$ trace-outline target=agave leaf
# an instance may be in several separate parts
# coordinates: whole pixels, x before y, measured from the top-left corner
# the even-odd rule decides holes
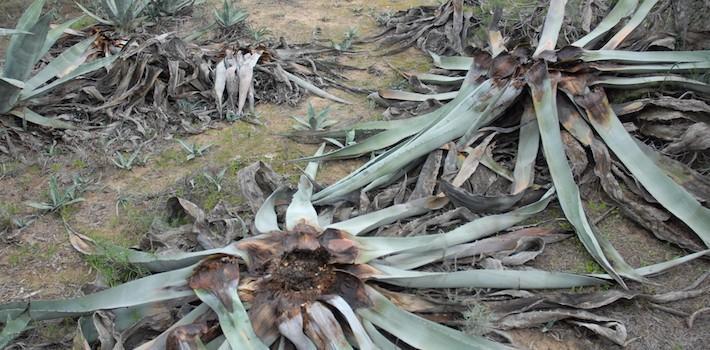
[[[37,32],[34,28],[38,23],[46,0],[34,0],[26,10],[22,14],[17,23],[15,30],[25,32],[34,33],[31,35],[44,35]],[[26,57],[18,58],[11,57],[13,52],[15,52],[22,46],[24,41],[21,36],[12,36],[6,50],[6,57],[4,77],[8,77],[21,80],[25,80],[26,78],[8,76],[8,66],[11,62],[24,59]],[[26,62],[23,64],[29,64],[33,66],[35,62]]]
[[[327,99],[333,100],[333,101],[345,104],[353,104],[346,100],[331,94],[321,89],[309,82],[289,72],[284,70],[283,72],[287,78],[299,86],[320,97]]]
[[[305,224],[315,228],[319,228],[318,215],[311,201],[313,190],[313,185],[309,179],[304,174],[300,178],[297,191],[293,196],[291,202],[286,211],[286,226],[288,230],[292,230],[299,224]]]
[[[339,322],[328,308],[319,302],[313,302],[306,305],[304,308],[308,317],[308,322],[303,326],[311,339],[323,340],[322,348],[336,350],[351,350],[353,349],[346,339]]]
[[[90,238],[76,232],[70,231],[70,242],[75,249],[83,254],[90,255],[107,255],[109,252],[114,255],[118,255],[122,259],[129,263],[145,268],[152,272],[159,272],[168,271],[189,266],[208,256],[212,255],[223,254],[242,257],[241,258],[247,261],[247,254],[237,248],[232,244],[224,247],[193,252],[181,252],[153,253],[134,250],[106,243],[99,244]]]
[[[10,115],[11,114],[21,119],[25,120],[34,124],[40,125],[45,127],[61,129],[75,129],[77,128],[73,125],[57,119],[53,119],[45,117],[36,113],[25,107],[25,108],[10,111]]]
[[[236,57],[239,81],[239,96],[237,114],[241,115],[248,96],[253,100],[253,70],[256,65],[258,60],[260,57],[262,52],[260,51],[244,54],[240,50]]]
[[[702,240],[710,248],[710,210],[704,207],[689,193],[681,186],[676,183],[661,170],[652,159],[641,150],[614,113],[603,91],[599,89],[577,97],[575,101],[586,110],[590,123],[609,147],[642,185],[663,206],[689,226]]]
[[[255,349],[266,350],[269,348],[261,342],[252,329],[250,320],[246,311],[238,296],[236,285],[228,289],[224,294],[230,297],[231,305],[225,304],[215,295],[205,290],[199,289],[195,289],[195,294],[217,314],[220,327],[225,335],[228,343],[234,349]]]
[[[449,76],[436,74],[426,73],[419,73],[415,74],[411,74],[411,76],[414,76],[422,82],[424,83],[440,85],[460,85],[464,81],[464,77],[454,76]]]
[[[13,317],[8,316],[7,318],[3,320],[5,325],[0,334],[0,348],[4,348],[17,336],[25,329],[31,320],[30,316],[28,312],[22,312],[19,316]]]
[[[631,18],[622,29],[621,29],[600,49],[605,50],[612,50],[616,49],[621,42],[632,32],[645,18],[653,7],[659,0],[643,0],[641,4],[640,4]]]
[[[221,60],[216,66],[215,71],[214,91],[219,115],[222,115],[223,94],[225,89],[226,83],[226,69],[225,60]]]
[[[34,76],[25,82],[25,86],[22,92],[22,95],[28,95],[31,91],[44,84],[51,79],[57,77],[61,77],[74,70],[86,60],[85,54],[95,39],[95,37],[91,37],[80,42],[68,49],[63,51],[60,55],[55,58],[46,66]]]
[[[120,55],[113,55],[110,56],[94,60],[81,65],[66,75],[53,81],[52,82],[26,94],[22,94],[22,99],[26,100],[43,94],[58,86],[85,74],[90,73],[96,70],[110,66]]]
[[[567,288],[605,284],[604,280],[586,276],[567,273],[536,270],[493,270],[477,269],[449,272],[427,272],[404,270],[380,264],[373,263],[369,264],[383,274],[370,277],[376,280],[407,288],[484,288],[507,289],[552,289]]]
[[[660,75],[658,76],[630,77],[617,77],[601,76],[589,83],[592,85],[599,85],[605,87],[626,89],[631,88],[648,87],[669,85],[674,86],[678,86],[708,94],[710,94],[710,85],[700,81],[673,75]]]
[[[572,173],[565,155],[559,127],[559,120],[556,105],[556,89],[548,75],[546,64],[540,63],[532,67],[528,75],[528,81],[538,122],[540,133],[542,137],[543,149],[554,184],[559,193],[559,201],[568,221],[574,226],[580,240],[593,258],[623,286],[626,286],[619,274],[608,260],[603,251],[596,233],[588,221],[583,209],[578,187],[574,182]]]
[[[466,71],[470,68],[473,63],[473,58],[469,57],[459,56],[442,56],[438,55],[433,52],[429,52],[429,53],[433,60],[433,63],[436,67],[449,70],[455,70]]]
[[[42,48],[39,54],[40,58],[45,56],[45,55],[51,48],[55,43],[64,33],[68,29],[75,23],[84,18],[80,15],[79,17],[69,20],[49,30],[46,39]]]
[[[541,199],[534,203],[503,214],[485,216],[474,220],[447,233],[409,237],[352,237],[363,250],[356,260],[357,263],[364,263],[383,256],[400,252],[404,252],[396,256],[385,259],[389,265],[397,266],[397,259],[405,259],[422,252],[445,250],[449,247],[485,237],[507,228],[540,212],[546,207],[553,197],[555,189],[550,189]]]
[[[539,39],[539,43],[533,55],[533,58],[537,58],[541,54],[546,51],[554,50],[556,46],[558,37],[564,18],[565,8],[567,0],[551,0],[545,20],[542,33]]]
[[[657,63],[683,63],[704,62],[710,60],[710,50],[684,51],[650,51],[642,52],[615,50],[589,50],[572,47],[567,47],[560,50],[558,54],[558,59],[564,62],[566,61],[581,60],[585,62],[606,61],[612,61],[630,64]]]
[[[441,101],[445,101],[454,99],[457,95],[459,91],[454,91],[442,93],[434,94],[427,94],[417,93],[405,91],[393,90],[386,89],[379,91],[380,97],[387,99],[407,101],[412,101],[423,102],[431,99]]]
[[[463,350],[479,349],[484,350],[511,349],[503,344],[494,342],[482,337],[466,335],[459,331],[422,318],[399,308],[371,287],[366,287],[367,294],[374,305],[369,308],[361,308],[356,311],[363,318],[417,349],[440,349]]]
[[[516,194],[520,193],[534,183],[534,167],[536,158],[539,150],[540,136],[536,118],[531,103],[527,99],[524,106],[524,111],[521,117],[520,128],[520,133],[518,145],[518,151],[516,156],[513,177],[514,177],[512,194]]]
[[[710,61],[704,61],[700,62],[681,63],[673,64],[660,64],[638,65],[627,65],[605,64],[595,64],[591,66],[596,70],[604,72],[633,73],[671,73],[690,72],[710,69]]]
[[[357,342],[358,349],[363,350],[373,350],[377,348],[363,326],[360,320],[346,301],[341,297],[337,295],[325,297],[323,300],[338,310],[348,323],[349,326]]]
[[[603,20],[589,33],[572,44],[573,46],[584,47],[595,41],[615,26],[625,17],[633,13],[638,4],[638,0],[618,0],[616,4]]]
[[[293,343],[298,350],[317,350],[315,345],[303,332],[303,328],[304,324],[302,314],[296,311],[295,315],[284,314],[280,318],[278,322],[279,323],[278,328],[280,333]]]
[[[45,40],[49,26],[50,15],[44,15],[29,29],[34,35],[21,35],[12,37],[8,48],[4,70],[3,77],[20,81],[26,81],[39,57],[37,57],[40,49]],[[0,87],[0,114],[6,113],[10,111],[16,103],[19,97],[20,91],[17,87],[3,83]],[[27,11],[34,10],[31,6]],[[18,23],[18,30],[20,26]]]
[[[276,211],[275,208],[275,202],[282,197],[284,197],[286,192],[286,187],[279,187],[266,199],[257,212],[254,219],[255,229],[261,234],[276,231],[280,231],[278,224]]]
[[[682,257],[659,263],[635,269],[636,273],[642,276],[650,276],[659,274],[664,272],[669,269],[704,256],[710,255],[710,249],[702,251],[683,256]],[[607,274],[590,274],[589,276],[597,278],[605,279],[609,280],[613,279]]]
[[[422,214],[429,211],[441,208],[448,202],[445,198],[432,196],[423,198],[392,206],[347,220],[332,224],[326,227],[332,229],[341,230],[355,236],[366,233],[375,228],[395,222],[402,219]]]
[[[315,180],[316,178],[319,162],[313,161],[310,162],[309,161],[304,172],[306,176],[308,176],[310,180]],[[326,144],[322,143],[316,152],[315,151],[314,157],[317,157],[323,154]]]
[[[98,22],[105,25],[116,25],[116,22],[115,22],[111,20],[105,19],[94,13],[89,10],[78,2],[74,2],[84,13],[92,18]]]
[[[18,309],[23,305],[27,309],[32,320],[43,320],[61,318],[86,314],[99,310],[120,308],[141,305],[195,295],[186,285],[186,280],[190,275],[194,266],[153,275],[129,282],[116,287],[85,296],[65,300],[31,301],[24,303],[20,303],[0,305],[0,317],[5,318],[9,315],[16,314]]]
[[[156,337],[149,341],[138,346],[135,350],[141,350],[164,349],[166,345],[165,343],[170,333],[178,327],[194,323],[199,318],[210,310],[209,306],[203,303],[196,307],[186,315]]]
[[[370,322],[366,320],[363,320],[363,326],[367,332],[370,337],[378,348],[384,350],[399,350],[400,348],[398,347],[387,338],[379,332],[375,326]]]
[[[32,33],[27,31],[12,29],[0,28],[0,36],[6,36],[20,34],[27,34],[32,35]]]
[[[479,86],[469,85],[462,87],[460,94],[450,103],[453,107],[427,128],[398,147],[389,150],[361,167],[336,183],[317,193],[314,197],[318,205],[363,187],[375,180],[403,169],[414,160],[418,159],[444,144],[463,135],[468,127],[480,118],[483,109],[500,90],[506,88],[493,84],[492,80],[488,80]]]

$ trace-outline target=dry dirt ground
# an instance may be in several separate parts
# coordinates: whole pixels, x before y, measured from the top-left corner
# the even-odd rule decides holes
[[[27,298],[48,298],[65,297],[79,294],[81,286],[95,279],[96,271],[68,244],[66,226],[97,239],[103,239],[126,246],[134,245],[145,235],[154,219],[163,215],[163,204],[170,195],[179,194],[191,197],[208,210],[220,200],[239,205],[241,199],[236,188],[236,170],[257,160],[263,160],[280,172],[292,177],[298,173],[297,165],[287,161],[314,152],[313,146],[299,144],[275,134],[289,130],[292,124],[291,115],[303,115],[307,106],[305,102],[297,106],[258,105],[257,112],[265,126],[256,126],[240,122],[224,125],[187,140],[202,144],[211,143],[215,145],[205,156],[189,162],[184,161],[182,150],[173,141],[166,141],[151,154],[146,166],[127,171],[116,169],[105,159],[99,159],[93,150],[71,153],[59,147],[55,154],[37,154],[30,163],[0,163],[0,212],[6,220],[34,214],[25,202],[45,200],[48,180],[53,175],[66,185],[77,174],[92,182],[83,195],[85,201],[59,213],[41,216],[16,235],[0,237],[0,303]],[[374,15],[380,13],[438,1],[388,0],[291,0],[241,1],[254,24],[269,27],[275,37],[284,36],[291,42],[308,41],[317,27],[322,29],[322,36],[339,40],[348,28],[355,27],[362,37],[377,31]],[[704,349],[710,342],[710,317],[700,318],[690,330],[683,319],[653,308],[643,302],[629,301],[605,309],[599,313],[625,321],[629,334],[628,349]],[[667,260],[685,253],[655,239],[652,235],[612,211],[600,224],[602,230],[632,266],[640,266]],[[587,332],[557,324],[549,326],[547,330],[533,329],[513,332],[518,341],[532,349],[605,349],[618,347]],[[597,267],[576,240],[568,240],[551,246],[534,262],[543,269],[578,272],[596,272]],[[378,57],[369,53],[370,47],[364,47],[362,53],[343,57],[342,62],[365,68],[375,63],[382,67],[386,61],[405,71],[424,70],[429,66],[427,56],[413,49],[392,57]],[[660,292],[684,287],[708,270],[710,263],[700,261],[687,264],[653,280],[659,283],[653,286],[630,285],[632,289],[648,292]],[[352,106],[332,105],[331,114],[337,120],[375,119],[382,110],[372,107],[363,96],[335,93],[356,102]],[[396,85],[401,80],[393,70],[387,70],[383,76],[375,76],[363,71],[349,73],[352,80],[350,84],[374,89]],[[71,333],[72,321],[40,324],[30,335],[40,342],[57,340]],[[325,164],[318,180],[327,185],[361,164],[356,161]],[[1,0],[0,5],[0,27],[11,27],[27,1]],[[200,178],[203,171],[215,171],[228,167],[224,191],[216,193]],[[706,296],[671,305],[675,309],[690,312],[710,305],[710,297]],[[613,206],[592,192],[588,201],[589,209],[598,216]],[[48,0],[60,17],[77,13],[71,1]],[[561,212],[553,206],[540,220],[561,217]],[[203,22],[208,9],[196,12],[191,21]],[[319,98],[308,98],[319,109],[331,103]],[[194,189],[189,184],[192,179],[204,189]]]

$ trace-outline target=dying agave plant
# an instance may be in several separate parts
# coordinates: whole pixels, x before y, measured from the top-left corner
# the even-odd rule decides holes
[[[254,220],[255,234],[222,247],[187,253],[166,252],[157,254],[98,244],[87,237],[77,234],[71,235],[72,245],[85,254],[98,255],[119,251],[126,261],[151,271],[153,275],[89,295],[68,300],[19,302],[0,306],[0,319],[7,325],[0,336],[0,346],[19,333],[29,322],[98,313],[94,320],[110,317],[118,333],[129,329],[143,318],[166,305],[184,305],[189,310],[181,319],[155,337],[143,339],[137,349],[229,348],[238,349],[280,349],[291,344],[298,349],[352,348],[369,349],[392,349],[400,341],[418,349],[501,349],[509,347],[480,336],[472,336],[426,319],[416,314],[427,303],[415,296],[391,290],[426,288],[514,288],[531,289],[564,288],[605,284],[606,275],[588,276],[536,270],[495,270],[477,269],[449,272],[425,272],[420,267],[454,258],[460,259],[475,254],[468,243],[496,233],[544,210],[555,192],[551,189],[538,201],[509,213],[478,218],[447,233],[405,237],[376,237],[367,234],[382,226],[440,208],[448,202],[445,197],[429,196],[335,223],[323,221],[310,201],[318,163],[309,163],[285,213],[285,224],[278,224],[276,205],[288,196],[285,187],[274,191],[257,211]],[[212,227],[203,211],[188,201],[179,198],[177,202],[195,221],[195,227]],[[82,318],[76,343],[87,344],[96,341],[98,324]],[[657,272],[670,266],[661,264],[639,272],[644,274]]]
[[[423,74],[413,75],[418,83],[453,86],[453,91],[431,94],[388,90],[380,92],[379,98],[406,101],[451,100],[442,107],[410,119],[368,122],[347,127],[360,135],[378,133],[355,144],[310,160],[342,159],[362,156],[378,150],[386,150],[352,173],[314,195],[315,204],[333,203],[354,191],[372,189],[394,181],[429,153],[449,143],[448,149],[468,154],[457,176],[441,183],[453,193],[470,177],[479,162],[496,163],[490,158],[483,157],[496,130],[504,130],[494,123],[507,117],[518,118],[520,133],[514,172],[500,171],[512,181],[510,194],[504,200],[513,204],[534,187],[534,167],[541,139],[545,158],[564,213],[590,254],[616,281],[625,286],[623,278],[644,281],[600,233],[584,212],[579,191],[565,153],[569,142],[579,143],[581,149],[589,148],[594,157],[596,175],[607,193],[627,212],[663,238],[691,250],[702,250],[710,245],[710,210],[700,202],[690,183],[698,174],[638,142],[627,132],[617,116],[631,108],[641,109],[645,105],[639,102],[611,108],[605,89],[626,89],[659,86],[707,94],[710,90],[708,84],[675,74],[710,70],[710,51],[654,52],[633,52],[615,50],[640,23],[657,1],[622,0],[618,2],[596,28],[568,47],[555,50],[564,16],[566,0],[551,1],[537,48],[532,52],[522,47],[509,51],[496,28],[492,25],[487,52],[480,50],[471,57],[444,57],[432,54],[436,67],[452,71],[466,72],[466,76],[457,75]],[[695,232],[701,243],[678,236],[664,223],[649,217],[649,211],[658,209],[634,200],[646,194]],[[629,14],[631,19],[604,43],[605,35]],[[611,159],[610,149],[619,161]],[[333,131],[323,136],[334,136]]]
[[[111,26],[123,31],[128,31],[134,29],[141,23],[143,16],[143,12],[150,3],[150,0],[101,0],[96,2],[99,9],[104,16],[96,14],[77,2],[77,6],[85,13],[103,25]]]
[[[45,0],[35,0],[24,12],[20,18],[5,54],[5,63],[0,81],[0,114],[12,115],[27,122],[48,127],[65,129],[74,128],[71,124],[37,114],[30,109],[35,99],[78,77],[110,65],[116,57],[112,56],[87,62],[92,53],[91,47],[94,37],[83,40],[50,59],[46,65],[32,75],[34,67],[43,59],[68,27],[77,20],[72,20],[50,29],[49,23],[51,14],[41,15]]]

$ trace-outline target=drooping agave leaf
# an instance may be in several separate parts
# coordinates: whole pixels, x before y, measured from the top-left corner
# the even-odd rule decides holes
[[[417,215],[443,207],[447,202],[443,197],[428,197],[392,206],[344,221],[329,225],[325,229],[334,229],[344,231],[356,236],[363,233],[366,233],[373,229],[399,220]]]
[[[363,320],[363,325],[366,331],[375,344],[379,349],[386,350],[399,350],[400,348],[393,343],[386,337],[381,333],[377,329],[372,323],[366,320]]]
[[[664,272],[672,268],[693,260],[710,254],[710,250],[704,250],[667,261],[642,267],[635,269],[636,273],[641,276],[650,276],[659,274]],[[613,278],[607,274],[590,274],[592,277],[611,280]]]
[[[304,326],[306,332],[312,340],[320,340],[319,348],[338,350],[351,350],[353,349],[346,338],[340,325],[331,311],[320,302],[314,302],[305,307],[305,313],[308,317],[308,321]]]
[[[552,0],[549,5],[542,32],[540,37],[538,46],[533,54],[533,58],[539,57],[543,52],[553,50],[556,46],[558,37],[564,18],[565,8],[567,0]]]
[[[667,64],[628,65],[606,64],[598,64],[590,65],[595,69],[604,72],[633,73],[671,73],[690,72],[710,69],[710,60],[708,61],[683,63]]]
[[[301,313],[298,312],[294,315],[287,315],[289,314],[282,315],[278,321],[279,325],[278,324],[279,331],[282,335],[292,342],[298,350],[315,350],[317,349],[315,345],[303,332],[303,318]]]
[[[658,0],[643,0],[641,4],[640,4],[631,18],[626,24],[626,25],[617,32],[601,49],[604,50],[615,50],[623,41],[646,17]]]
[[[634,77],[619,77],[601,76],[590,82],[590,85],[597,85],[605,87],[625,89],[632,88],[636,88],[662,86],[668,85],[673,86],[679,86],[704,93],[710,94],[710,85],[697,80],[669,74],[669,75]]]
[[[605,142],[638,180],[664,207],[683,221],[702,239],[706,246],[710,247],[710,210],[704,207],[687,191],[668,177],[638,146],[631,136],[627,133],[611,108],[603,91],[598,89],[579,96],[574,100],[586,110],[589,121]]]
[[[355,244],[361,248],[361,252],[356,258],[356,263],[364,263],[380,257],[395,253],[403,252],[390,260],[386,259],[388,263],[396,266],[396,257],[404,258],[422,252],[445,250],[448,247],[488,236],[513,225],[543,210],[554,196],[554,190],[550,189],[539,201],[504,214],[492,215],[482,217],[446,233],[411,237],[353,237]]]
[[[337,309],[346,320],[357,342],[358,349],[365,350],[373,350],[377,348],[365,329],[360,320],[347,302],[341,296],[334,296],[325,298],[325,302]]]
[[[612,61],[631,64],[658,63],[683,63],[702,62],[710,60],[710,50],[686,51],[654,51],[640,52],[616,50],[587,50],[575,47],[566,47],[557,52],[557,58],[563,62],[577,60],[581,60],[585,62],[606,61]]]
[[[361,308],[356,311],[361,317],[384,330],[415,348],[422,349],[436,349],[440,348],[461,350],[479,349],[483,350],[506,349],[511,349],[503,344],[494,342],[482,337],[465,335],[464,333],[430,321],[400,309],[371,287],[366,287],[367,293],[374,305],[369,308]]]
[[[38,114],[25,107],[25,108],[13,110],[9,113],[19,118],[27,121],[31,123],[51,128],[62,129],[73,129],[77,128],[73,125],[57,119],[52,119]]]
[[[110,254],[114,255],[128,263],[133,264],[153,272],[159,272],[168,271],[189,266],[208,256],[218,254],[225,254],[242,257],[246,260],[247,256],[245,252],[241,251],[231,244],[224,247],[193,252],[177,252],[155,253],[146,252],[129,249],[106,243],[97,243],[88,237],[74,232],[70,232],[70,242],[75,249],[83,254],[104,256]]]
[[[465,77],[453,76],[449,76],[436,74],[424,73],[411,74],[418,79],[423,83],[441,85],[460,85],[463,81]]]
[[[616,4],[603,20],[589,33],[572,44],[573,46],[584,47],[595,41],[615,26],[625,17],[631,14],[636,8],[639,0],[621,0],[616,2]]]
[[[556,89],[548,75],[546,64],[538,63],[528,72],[528,81],[537,118],[545,155],[553,182],[558,191],[559,201],[567,219],[574,226],[580,240],[595,260],[621,284],[625,285],[619,274],[606,257],[600,244],[598,236],[588,221],[583,209],[578,188],[574,182],[571,170],[565,156],[559,128],[559,120],[556,106]]]
[[[100,16],[89,10],[78,2],[74,2],[84,13],[92,18],[98,22],[107,25],[113,25],[115,24],[112,20],[105,19]],[[114,3],[110,0],[106,3],[110,3],[112,4]],[[112,9],[115,14],[115,9],[116,8]]]
[[[427,272],[404,270],[381,264],[371,263],[371,265],[383,274],[371,276],[375,280],[407,288],[484,288],[507,289],[556,289],[605,284],[603,280],[586,276],[567,273],[536,270],[493,270],[473,269],[461,271],[445,272]]]
[[[295,75],[284,70],[283,72],[289,80],[293,82],[299,86],[307,90],[317,96],[335,101],[340,103],[347,104],[353,104],[346,100],[331,94],[318,87],[307,81]]]
[[[394,90],[380,90],[379,93],[380,97],[387,99],[392,99],[406,101],[412,101],[423,102],[431,99],[441,101],[445,101],[454,99],[457,95],[458,91],[447,92],[443,93],[433,94],[424,94],[404,91]]]
[[[141,305],[195,295],[187,286],[186,280],[192,272],[194,266],[181,269],[157,274],[126,283],[119,286],[81,297],[65,300],[31,301],[24,303],[4,305],[0,305],[0,318],[6,319],[8,315],[16,315],[18,309],[23,308],[28,311],[32,320],[43,320],[81,315],[104,309],[113,309]]]
[[[255,215],[254,222],[256,230],[260,233],[266,233],[274,231],[279,231],[280,229],[278,225],[277,216],[275,208],[275,201],[285,196],[286,187],[280,187],[273,192],[264,202]]]
[[[436,54],[430,51],[429,53],[433,60],[433,64],[437,67],[444,69],[451,70],[455,70],[466,71],[470,68],[473,63],[474,59],[470,57],[458,56],[441,56]]]

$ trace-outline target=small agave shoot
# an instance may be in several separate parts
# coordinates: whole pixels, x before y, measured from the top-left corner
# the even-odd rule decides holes
[[[186,160],[189,161],[194,159],[198,157],[203,157],[206,152],[209,148],[213,146],[213,144],[202,145],[195,143],[189,143],[178,139],[177,141],[181,146],[186,154]]]
[[[45,202],[29,202],[27,205],[33,208],[49,212],[53,212],[77,203],[84,201],[84,198],[78,196],[78,192],[82,184],[75,179],[72,185],[63,190],[59,186],[56,177],[52,176],[49,182],[47,194],[49,201]]]
[[[324,108],[320,111],[316,111],[312,104],[309,101],[306,116],[292,116],[292,119],[296,121],[299,124],[294,125],[292,129],[299,130],[320,131],[329,128],[338,122],[331,120],[328,119],[330,111],[330,106]]]
[[[102,291],[70,300],[34,301],[0,305],[0,319],[7,320],[0,341],[4,345],[32,320],[36,321],[109,312],[115,325],[128,329],[140,320],[133,318],[169,304],[186,307],[181,319],[160,334],[136,343],[135,349],[186,349],[190,348],[275,349],[293,346],[298,349],[394,349],[398,343],[421,349],[505,349],[510,347],[478,335],[469,335],[418,316],[423,300],[400,291],[422,288],[512,288],[533,289],[564,288],[605,284],[606,274],[595,277],[530,269],[523,270],[475,269],[450,272],[429,272],[418,270],[424,266],[466,256],[467,244],[508,228],[545,209],[555,190],[550,190],[538,201],[509,213],[482,217],[446,233],[406,237],[380,237],[368,235],[380,227],[438,209],[448,202],[444,197],[429,196],[335,223],[321,221],[311,199],[317,163],[309,163],[286,210],[284,223],[279,225],[276,204],[289,197],[286,188],[279,188],[268,197],[255,215],[252,235],[222,247],[202,251],[151,253],[101,245],[80,234],[71,234],[72,245],[84,254],[104,256],[105,250],[120,251],[126,260],[155,274]],[[205,213],[190,201],[177,198],[177,202],[195,221],[195,227],[208,227]],[[98,341],[94,323],[80,321],[78,342],[88,344]],[[657,272],[669,266],[663,265],[641,273]]]
[[[660,237],[690,250],[701,251],[710,246],[710,210],[699,202],[710,200],[694,192],[688,179],[699,176],[695,171],[642,144],[627,132],[616,114],[630,108],[644,108],[641,102],[611,107],[606,91],[664,86],[664,90],[675,90],[678,97],[688,89],[700,94],[710,93],[710,85],[677,74],[691,72],[707,72],[710,68],[710,51],[634,52],[616,49],[639,24],[658,1],[620,0],[597,27],[568,47],[555,50],[564,16],[566,0],[552,0],[535,51],[522,46],[509,51],[496,26],[491,26],[487,50],[478,49],[471,57],[444,57],[431,53],[436,67],[450,71],[448,75],[436,74],[411,74],[420,83],[447,86],[449,91],[436,94],[387,90],[378,93],[382,100],[420,102],[432,100],[450,101],[436,110],[407,119],[366,122],[344,130],[322,132],[322,136],[342,135],[350,129],[368,137],[348,146],[308,160],[324,160],[354,158],[380,151],[378,155],[350,174],[314,195],[315,204],[334,203],[357,190],[367,191],[395,181],[434,151],[448,144],[448,151],[465,154],[466,160],[454,178],[442,179],[442,188],[448,195],[474,207],[491,209],[490,203],[509,205],[496,207],[497,212],[513,208],[524,194],[535,190],[535,164],[540,144],[562,209],[588,252],[620,285],[625,286],[624,278],[640,281],[646,280],[634,271],[588,218],[582,206],[579,189],[565,152],[573,142],[581,150],[586,166],[587,150],[594,156],[594,172],[604,190],[626,213]],[[460,188],[471,176],[480,162],[511,182],[510,194],[497,198],[475,197]],[[486,153],[495,145],[491,141],[497,133],[509,133],[511,120],[520,127],[514,171],[504,168]],[[672,214],[700,239],[682,237],[648,212],[661,210],[657,203]],[[615,35],[605,35],[626,16],[632,17]],[[461,0],[449,1],[453,14],[460,13]],[[639,196],[650,199],[639,203]],[[465,72],[466,76],[458,75],[453,72]]]
[[[50,57],[47,64],[32,75],[34,67],[45,58],[52,47],[63,34],[66,29],[79,19],[74,19],[52,28],[50,26],[51,14],[41,15],[46,0],[34,0],[19,19],[16,28],[11,31],[12,35],[5,54],[5,61],[0,78],[0,115],[9,115],[19,118],[25,123],[31,123],[51,128],[68,129],[75,128],[72,124],[56,119],[43,116],[34,112],[31,108],[35,99],[76,78],[107,66],[115,60],[115,55],[88,62],[92,54],[90,47],[95,38],[91,37],[81,41],[55,57]]]

